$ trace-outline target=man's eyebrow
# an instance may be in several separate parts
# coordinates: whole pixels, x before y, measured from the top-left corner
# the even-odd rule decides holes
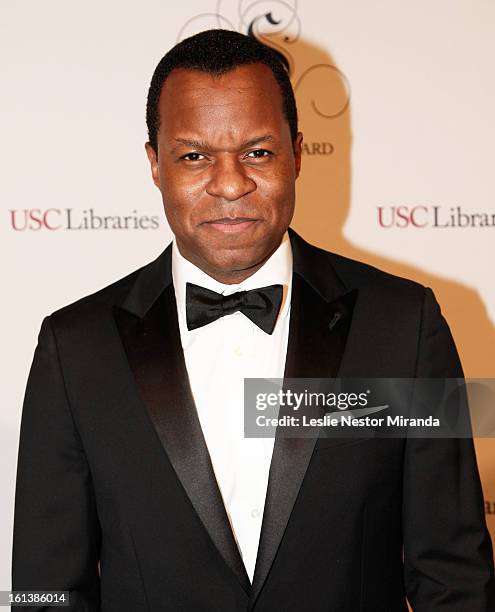
[[[195,149],[206,151],[214,151],[214,147],[205,142],[192,139],[180,138],[175,138],[175,145],[172,149],[172,153],[174,153],[180,145],[181,145]],[[243,150],[256,145],[266,142],[274,142],[274,137],[270,134],[264,134],[245,141],[239,145],[238,150]]]
[[[265,134],[248,140],[243,142],[239,148],[241,149],[245,149],[256,145],[265,142],[273,142],[274,140],[273,136],[269,134]]]

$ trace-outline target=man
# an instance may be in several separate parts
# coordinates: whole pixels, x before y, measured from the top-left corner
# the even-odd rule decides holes
[[[174,47],[157,66],[148,94],[148,159],[175,239],[155,261],[106,288],[44,319],[27,388],[21,427],[14,530],[13,589],[70,590],[71,610],[137,611],[405,611],[407,597],[415,610],[472,612],[493,609],[492,550],[482,511],[482,497],[472,440],[295,438],[247,439],[242,436],[242,381],[244,377],[462,377],[457,351],[432,292],[419,285],[310,246],[289,227],[293,214],[302,140],[291,85],[279,56],[259,43],[234,32],[215,30],[198,34]]]

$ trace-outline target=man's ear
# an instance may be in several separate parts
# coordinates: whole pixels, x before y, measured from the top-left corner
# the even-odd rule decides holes
[[[160,181],[158,169],[158,165],[157,154],[150,142],[146,142],[145,145],[146,152],[150,163],[151,171],[154,184],[160,189]]]
[[[295,164],[296,178],[299,176],[301,167],[302,150],[303,136],[302,132],[298,132],[293,144]]]

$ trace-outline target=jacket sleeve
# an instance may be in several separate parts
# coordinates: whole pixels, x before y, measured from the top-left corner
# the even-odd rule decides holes
[[[414,612],[487,612],[495,609],[492,545],[484,517],[483,498],[472,438],[430,439],[410,439],[406,441],[404,472],[403,509],[404,566],[406,591]],[[416,369],[416,378],[462,378],[463,374],[457,351],[448,326],[430,288],[425,293]]]
[[[16,484],[13,543],[12,590],[69,590],[70,606],[66,610],[91,612],[99,610],[99,576],[98,565],[100,542],[100,533],[90,472],[84,451],[71,412],[67,397],[54,334],[49,316],[42,323],[35,353],[28,380],[22,413]],[[58,610],[60,607],[32,606],[22,610]]]

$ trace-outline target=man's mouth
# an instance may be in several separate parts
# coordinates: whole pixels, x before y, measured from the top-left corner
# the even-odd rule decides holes
[[[256,223],[257,223],[258,219],[245,217],[237,217],[233,218],[221,218],[210,221],[203,223],[212,229],[224,232],[240,232],[250,228]]]

